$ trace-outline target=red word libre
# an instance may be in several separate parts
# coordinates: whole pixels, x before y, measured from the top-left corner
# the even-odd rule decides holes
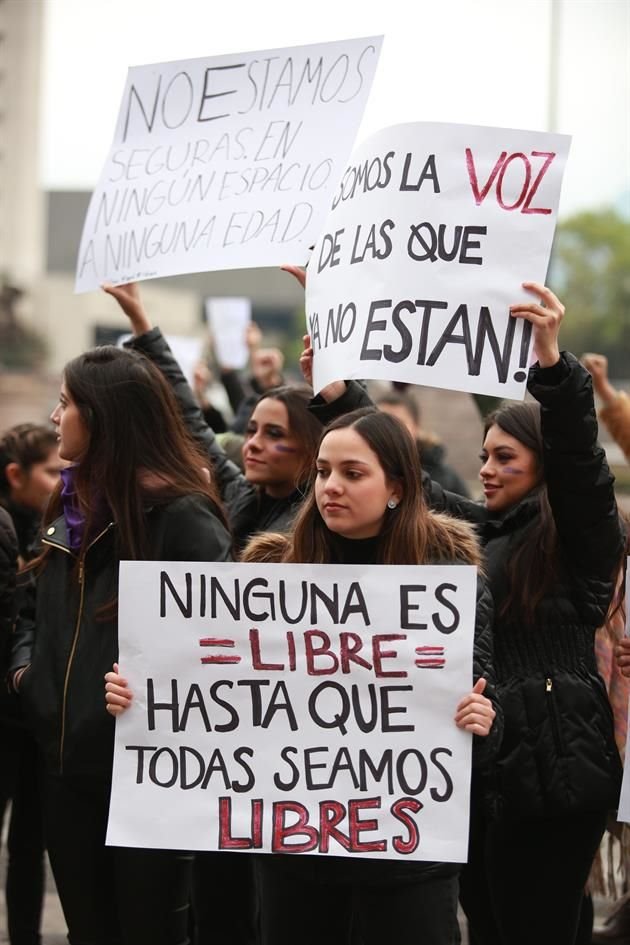
[[[333,643],[330,635],[323,631],[312,629],[302,633],[304,668],[309,676],[328,676],[338,673],[349,674],[354,666],[374,673],[375,678],[404,678],[408,676],[407,670],[393,667],[391,662],[402,658],[393,644],[407,639],[407,634],[373,634],[368,640],[355,632],[340,631],[338,642]],[[287,630],[284,662],[272,662],[264,657],[260,631],[253,627],[249,632],[249,645],[252,669],[264,672],[295,672],[297,667],[296,633]],[[241,657],[221,655],[211,657],[205,656],[201,658],[201,663],[233,663],[240,662]],[[234,646],[234,641],[216,638],[201,638],[198,644],[203,647],[213,646],[222,647]],[[274,650],[277,654],[277,637],[274,642]]]
[[[318,803],[317,824],[312,824],[309,808],[300,802],[290,801],[273,802],[271,816],[271,850],[275,853],[329,853],[331,839],[351,854],[387,852],[388,840],[381,838],[362,839],[364,835],[378,831],[379,823],[376,817],[362,817],[361,813],[381,810],[381,797],[350,799],[347,804],[334,800],[323,800]],[[230,797],[220,797],[219,802],[219,850],[262,849],[265,818],[264,800],[256,799],[250,800],[251,810],[250,836],[234,837],[232,833],[232,802]],[[422,810],[423,804],[415,798],[403,797],[391,804],[390,813],[404,828],[407,833],[392,837],[391,846],[396,853],[407,856],[416,850],[420,841],[420,832],[413,816]],[[346,827],[340,827],[345,820]]]

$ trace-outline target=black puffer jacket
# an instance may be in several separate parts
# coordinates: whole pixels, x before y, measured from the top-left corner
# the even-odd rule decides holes
[[[106,712],[103,677],[118,657],[117,620],[99,615],[104,605],[116,598],[118,582],[118,566],[115,549],[115,524],[110,524],[90,545],[78,569],[76,556],[69,549],[65,520],[61,517],[46,528],[42,542],[52,548],[16,627],[10,672],[28,665],[20,680],[19,693],[27,721],[43,752],[49,770],[57,774],[108,777],[111,771],[114,731],[114,719]],[[213,512],[209,501],[199,496],[186,496],[155,506],[147,512],[149,542],[153,560],[187,561],[226,561],[231,557],[231,538]]]
[[[484,529],[488,574],[495,601],[494,656],[498,696],[504,711],[504,736],[496,771],[496,784],[504,813],[519,816],[547,816],[617,808],[621,769],[613,734],[612,714],[604,685],[597,671],[594,652],[594,633],[604,622],[614,590],[614,573],[622,561],[623,539],[613,492],[613,482],[604,453],[597,443],[597,426],[590,375],[571,354],[563,354],[560,363],[551,369],[531,368],[528,389],[541,404],[545,480],[561,547],[562,575],[537,608],[535,627],[527,627],[518,619],[499,616],[507,593],[507,564],[538,514],[535,496],[527,497],[499,521],[488,521]]]

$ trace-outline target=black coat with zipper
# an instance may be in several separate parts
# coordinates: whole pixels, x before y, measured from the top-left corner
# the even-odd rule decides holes
[[[104,676],[118,657],[117,619],[102,615],[102,607],[116,598],[118,585],[118,566],[115,547],[116,527],[111,523],[89,546],[81,562],[69,548],[65,521],[62,516],[45,529],[42,542],[51,549],[16,626],[11,661],[11,673],[27,665],[19,683],[19,694],[28,723],[39,744],[49,771],[54,774],[110,777],[111,771],[115,720],[105,710]],[[231,558],[231,538],[212,510],[210,502],[201,496],[186,496],[155,505],[146,512],[151,560],[188,561],[225,561]]]
[[[614,591],[616,572],[621,563],[624,539],[616,507],[612,478],[604,452],[597,442],[597,426],[590,375],[572,355],[563,353],[559,364],[549,369],[531,368],[528,389],[541,406],[544,475],[559,542],[560,574],[536,609],[534,625],[527,625],[517,612],[511,617],[501,614],[508,590],[507,566],[539,514],[536,496],[531,494],[497,520],[488,520],[484,528],[487,571],[495,602],[494,657],[498,697],[504,712],[504,735],[495,773],[501,811],[508,816],[554,816],[617,808],[621,767],[614,739],[612,714],[604,684],[598,673],[594,653],[594,633],[604,622]]]

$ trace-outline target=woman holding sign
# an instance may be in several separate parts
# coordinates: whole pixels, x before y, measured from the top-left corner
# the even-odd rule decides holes
[[[574,945],[584,887],[610,811],[616,810],[621,774],[610,705],[595,662],[594,639],[607,614],[623,552],[623,539],[607,459],[597,442],[597,428],[590,375],[572,355],[558,351],[558,332],[565,309],[550,290],[534,283],[524,285],[537,299],[513,306],[511,315],[531,322],[537,362],[530,370],[528,390],[539,403],[510,403],[486,418],[481,473],[488,519],[484,528],[488,575],[495,602],[495,659],[498,695],[505,715],[504,739],[492,777],[475,784],[470,859],[462,879],[462,902],[471,924],[473,945]]]
[[[373,409],[354,411],[329,425],[319,445],[315,486],[307,496],[290,535],[256,536],[243,554],[249,560],[344,564],[479,564],[480,551],[471,526],[431,512],[425,507],[417,450],[409,433],[396,419]],[[417,945],[455,945],[459,940],[457,917],[458,864],[415,861],[401,854],[397,860],[323,855],[265,855],[258,858],[262,945],[347,945],[353,927],[365,945]],[[476,764],[483,764],[497,749],[501,730],[492,690],[492,602],[484,581],[479,582],[474,657],[474,689],[453,704],[454,724],[473,735],[473,757]],[[107,703],[112,714],[119,714],[130,704],[131,694],[121,675],[113,673],[107,675]],[[400,826],[403,834],[416,825]]]
[[[417,450],[410,435],[397,420],[379,411],[369,409],[352,412],[329,425],[319,444],[314,489],[303,505],[291,535],[285,541],[283,561],[350,564],[479,564],[479,551],[472,527],[426,509]],[[448,945],[459,941],[457,918],[458,866],[454,864],[389,859],[373,860],[327,856],[292,857],[280,855],[260,857],[262,942],[266,945],[292,945],[298,938],[302,945],[348,943],[351,923],[365,945],[382,945],[385,941],[403,945]],[[495,712],[492,682],[492,606],[485,582],[479,582],[474,658],[475,687],[454,706],[454,724],[474,735],[473,764],[485,764],[499,746],[501,728]]]
[[[168,851],[105,847],[114,735],[113,720],[103,707],[102,678],[118,657],[117,594],[119,561],[129,559],[221,561],[231,558],[231,541],[206,463],[185,430],[173,394],[158,370],[139,354],[104,345],[80,356],[66,365],[59,403],[51,415],[59,434],[59,456],[70,463],[48,504],[43,527],[44,551],[36,561],[36,594],[17,622],[11,665],[12,680],[43,756],[45,824],[49,854],[72,945],[181,945],[187,941],[187,916],[192,862],[190,856]]]

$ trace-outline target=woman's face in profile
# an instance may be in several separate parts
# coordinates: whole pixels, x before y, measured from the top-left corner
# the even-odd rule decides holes
[[[538,485],[540,476],[536,454],[517,439],[505,432],[495,423],[488,429],[480,456],[482,463],[479,475],[484,489],[485,504],[488,510],[494,513],[503,513],[522,499]]]
[[[77,405],[72,398],[63,381],[58,404],[52,413],[50,418],[57,428],[59,445],[59,454],[60,458],[69,462],[78,462],[86,450],[89,442],[89,433]]]

